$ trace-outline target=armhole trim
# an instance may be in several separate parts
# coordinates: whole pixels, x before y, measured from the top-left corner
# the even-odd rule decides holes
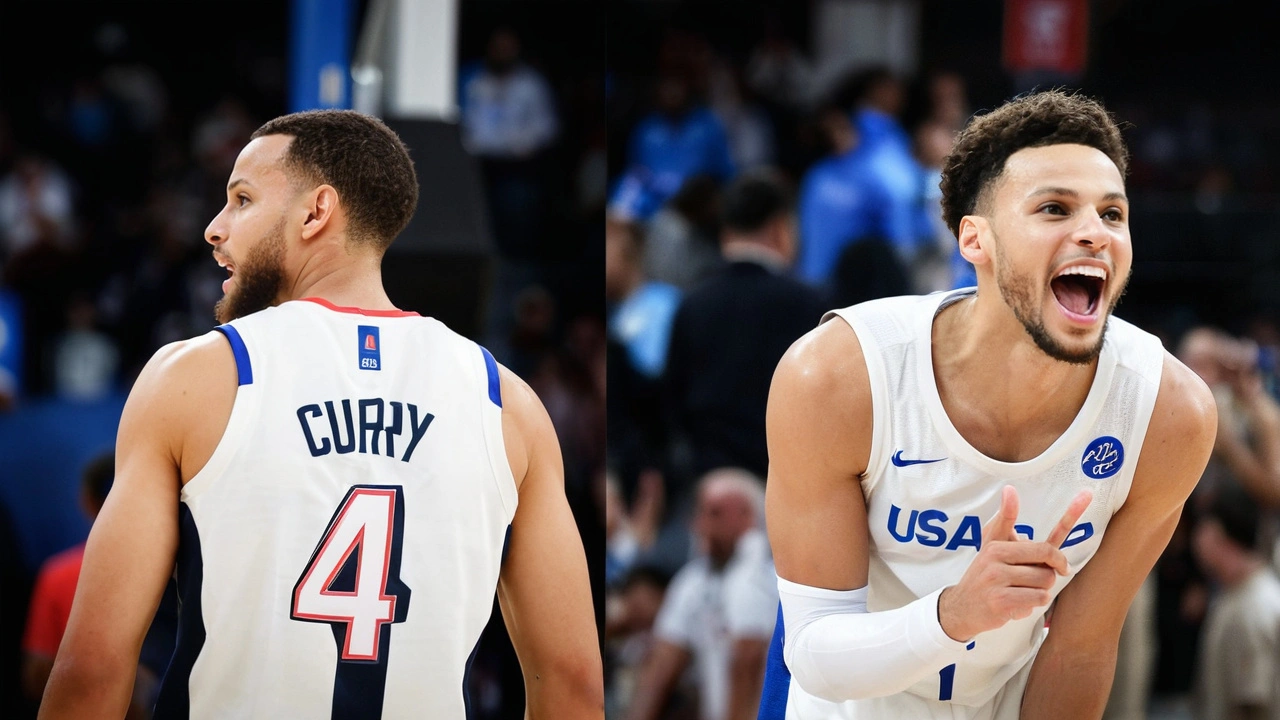
[[[487,373],[488,391],[489,398],[497,407],[502,408],[501,387],[500,377],[495,359],[487,349],[482,346],[479,346],[483,356]]]
[[[253,380],[252,368],[246,345],[237,330],[229,324],[223,324],[214,328],[225,336],[230,344],[237,367],[238,384],[242,386],[252,384]]]

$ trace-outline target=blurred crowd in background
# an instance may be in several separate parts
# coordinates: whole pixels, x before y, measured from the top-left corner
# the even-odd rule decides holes
[[[627,2],[609,21],[635,39],[608,57],[609,194],[606,214],[609,422],[606,478],[606,686],[609,718],[754,719],[765,655],[779,607],[760,500],[766,480],[765,409],[773,369],[791,343],[819,323],[824,311],[879,297],[952,289],[977,282],[939,216],[939,170],[956,134],[972,116],[1032,87],[1064,86],[1100,96],[1120,118],[1133,156],[1129,187],[1135,255],[1134,275],[1117,314],[1155,334],[1215,389],[1221,423],[1212,463],[1184,512],[1178,530],[1135,601],[1126,622],[1107,718],[1239,718],[1241,708],[1280,709],[1280,409],[1276,371],[1280,318],[1273,281],[1280,263],[1276,176],[1265,162],[1280,150],[1261,119],[1275,116],[1275,102],[1247,105],[1230,84],[1213,89],[1168,77],[1142,85],[1129,32],[1144,2],[1115,3],[1095,12],[1090,73],[1019,75],[998,66],[1000,4],[818,2],[796,7],[756,3],[739,15],[717,6]],[[835,63],[820,56],[821,24],[856,5],[865,15],[908,6],[918,9],[921,45],[908,67],[888,59]],[[1218,41],[1199,56],[1169,60],[1187,79],[1214,75],[1205,57],[1234,68]],[[847,42],[874,41],[880,29],[863,30]]]
[[[0,696],[6,717],[32,717],[69,607],[84,538],[100,500],[102,456],[110,451],[124,397],[142,366],[160,346],[211,331],[225,273],[212,260],[203,229],[225,203],[225,186],[238,154],[258,125],[287,111],[288,3],[252,4],[250,24],[219,10],[198,32],[174,33],[177,10],[145,3],[113,4],[53,24],[57,8],[26,8],[25,22],[6,12],[0,98],[0,358],[0,613]],[[458,131],[463,146],[476,162],[492,244],[493,283],[476,297],[484,304],[474,338],[530,383],[546,405],[563,446],[568,496],[581,529],[597,591],[603,584],[603,516],[591,487],[604,468],[605,360],[603,303],[599,290],[606,161],[603,95],[601,13],[586,5],[563,4],[554,11],[495,0],[458,6]],[[499,617],[495,614],[472,667],[472,709],[479,718],[521,717],[522,676]],[[163,674],[173,639],[160,628],[139,677]],[[27,73],[18,71],[17,32],[50,58]],[[571,31],[595,49],[584,62],[567,40]],[[167,595],[156,626],[173,621]],[[138,712],[145,716],[147,686],[140,678]]]

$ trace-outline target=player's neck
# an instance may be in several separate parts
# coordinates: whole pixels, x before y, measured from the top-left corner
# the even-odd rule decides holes
[[[944,310],[935,318],[933,329],[933,351],[935,359],[964,370],[966,382],[974,383],[991,382],[1029,392],[1044,391],[1060,392],[1075,385],[1088,389],[1092,383],[1097,363],[1075,364],[1057,360],[1040,348],[1013,314],[1004,307],[985,307],[978,296],[955,303]]]
[[[367,310],[388,310],[397,309],[386,294],[382,283],[380,259],[362,256],[324,257],[317,256],[308,260],[297,274],[287,291],[285,299],[319,298],[341,307],[349,307]]]
[[[1034,343],[1020,323],[1005,309],[1003,314],[982,307],[976,297],[957,302],[942,311],[934,320],[931,349],[935,379],[941,400],[959,431],[971,442],[983,445],[978,436],[1013,438],[1022,437],[1032,446],[1049,442],[1068,427],[1085,401],[1093,382],[1097,363],[1075,365],[1052,359]],[[998,441],[987,449],[1005,459],[1035,455],[1034,449],[1007,447]]]

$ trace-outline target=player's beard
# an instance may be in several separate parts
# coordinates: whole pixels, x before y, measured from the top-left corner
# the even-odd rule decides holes
[[[285,221],[283,217],[259,243],[249,251],[243,261],[235,266],[234,281],[228,293],[215,304],[215,316],[218,323],[224,323],[270,307],[274,304],[284,283],[283,265],[285,250],[285,240],[284,235]]]
[[[1107,327],[1112,312],[1127,285],[1128,277],[1124,279],[1118,291],[1109,302],[1104,298],[1099,298],[1098,303],[1106,303],[1102,311],[1103,328],[1095,343],[1082,349],[1067,347],[1052,336],[1044,324],[1040,300],[1042,294],[1036,292],[1036,285],[1030,276],[1015,272],[1002,253],[996,255],[996,281],[1004,300],[1040,350],[1056,360],[1073,364],[1086,365],[1093,362],[1099,355],[1104,345]]]

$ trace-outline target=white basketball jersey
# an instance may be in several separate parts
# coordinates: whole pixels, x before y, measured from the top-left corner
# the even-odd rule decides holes
[[[871,385],[874,419],[871,456],[862,486],[867,505],[870,540],[868,612],[899,608],[938,589],[958,582],[978,552],[981,528],[998,510],[1003,485],[1013,485],[1021,501],[1016,531],[1027,539],[1044,540],[1081,488],[1093,490],[1093,500],[1063,544],[1071,575],[1059,578],[1052,592],[1055,596],[1097,551],[1109,521],[1127,497],[1159,388],[1164,354],[1159,339],[1115,317],[1110,319],[1093,382],[1083,406],[1067,430],[1037,458],[1017,463],[997,461],[974,449],[950,422],[937,391],[930,347],[933,320],[941,309],[974,293],[964,290],[878,300],[827,313],[824,322],[837,317],[853,326],[863,349]],[[901,695],[836,705],[807,695],[794,681],[790,683],[787,718],[954,717],[1017,718],[1029,666],[1046,634],[1044,610],[974,638],[962,662],[940,668]]]
[[[178,579],[180,606],[177,647],[157,702],[156,718],[461,718],[465,715],[464,674],[492,608],[507,534],[518,496],[504,450],[498,368],[489,353],[435,320],[400,311],[360,311],[310,299],[285,303],[219,327],[233,348],[240,382],[226,431],[205,467],[181,491]]]

